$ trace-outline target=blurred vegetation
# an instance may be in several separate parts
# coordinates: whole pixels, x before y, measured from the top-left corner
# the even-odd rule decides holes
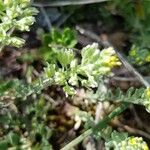
[[[110,1],[103,3],[80,6],[68,6],[56,8],[62,13],[71,15],[71,17],[61,26],[65,28],[56,28],[52,27],[50,32],[42,32],[39,37],[40,45],[34,49],[26,48],[15,49],[12,47],[3,47],[6,46],[14,46],[19,47],[25,42],[18,36],[13,37],[13,31],[10,36],[9,33],[13,27],[22,31],[28,31],[30,26],[36,20],[31,16],[37,14],[37,10],[29,5],[29,1],[16,1],[4,0],[4,4],[0,0],[1,18],[0,28],[4,31],[0,34],[0,40],[3,50],[0,55],[0,59],[5,63],[8,56],[13,56],[14,61],[21,69],[14,75],[11,71],[8,76],[0,76],[0,149],[5,150],[9,149],[16,150],[44,150],[59,149],[64,146],[65,150],[70,149],[75,146],[80,149],[77,145],[88,136],[92,135],[93,141],[98,141],[102,140],[105,146],[106,150],[122,150],[126,148],[136,150],[136,149],[149,150],[148,146],[142,137],[130,136],[132,135],[114,130],[109,122],[121,113],[128,108],[129,104],[134,104],[144,106],[144,110],[150,112],[150,87],[136,89],[134,86],[123,92],[120,88],[114,89],[108,86],[108,81],[114,74],[112,71],[113,68],[118,69],[121,65],[120,61],[112,47],[100,49],[98,44],[96,43],[83,47],[78,45],[78,34],[73,28],[75,24],[90,23],[95,24],[94,31],[99,35],[103,33],[109,34],[121,29],[125,32],[129,34],[129,43],[130,50],[126,53],[129,61],[137,67],[142,66],[148,66],[150,62],[149,28],[150,14],[150,1],[135,0],[134,2],[129,0],[124,1],[120,0]],[[104,104],[104,114],[102,119],[96,123],[96,110],[99,104]],[[6,28],[5,16],[15,13],[15,17],[10,18],[10,24]],[[21,14],[16,14],[16,9],[22,12]],[[19,15],[26,18],[21,20]],[[104,27],[102,31],[100,27]],[[26,33],[19,33],[24,35]],[[39,2],[44,3],[44,1]]]

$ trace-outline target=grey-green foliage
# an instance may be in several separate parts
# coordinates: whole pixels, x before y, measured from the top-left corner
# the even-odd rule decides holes
[[[98,86],[98,82],[101,75],[102,76],[109,75],[111,72],[111,68],[115,66],[120,65],[120,63],[115,55],[115,51],[111,48],[105,49],[100,52],[98,48],[98,44],[94,43],[94,44],[84,47],[81,51],[81,60],[78,60],[75,56],[75,54],[72,49],[64,49],[64,48],[57,50],[55,50],[56,57],[55,58],[55,62],[58,62],[58,65],[53,63],[49,63],[45,69],[45,74],[46,78],[53,78],[54,80],[54,84],[59,84],[57,85],[63,86],[64,91],[68,94],[71,95],[75,94],[75,88],[73,87],[83,86],[89,88],[94,88]]]
[[[128,136],[128,134],[126,133],[122,133],[124,132],[120,133],[114,130],[110,135],[110,137],[106,139],[105,146],[106,150],[110,150],[111,148],[115,148],[115,146],[125,140]]]
[[[40,133],[42,137],[42,141],[41,142],[34,145],[33,146],[33,141],[30,140],[30,138],[26,138],[21,135],[17,134],[18,133],[10,132],[10,133],[6,135],[4,139],[0,141],[0,149],[3,150],[13,149],[14,150],[41,150],[41,149],[46,150],[52,150],[52,146],[50,145],[48,140],[50,137],[50,135],[48,135],[50,131],[46,131],[46,127],[43,127],[43,124],[38,124],[37,122],[37,130],[44,130],[40,132],[42,133]],[[44,136],[44,134],[47,134],[48,138],[46,140]]]
[[[131,87],[125,92],[124,92],[119,88],[112,90],[105,87],[103,83],[101,84],[99,84],[99,90],[97,90],[97,92],[92,95],[91,93],[91,95],[87,95],[87,96],[89,99],[93,99],[93,97],[96,101],[96,99],[101,101],[105,101],[120,102],[125,102],[135,104],[141,105],[145,106],[148,112],[150,112],[150,101],[148,97],[146,95],[146,89],[144,88],[134,89],[136,88]]]
[[[110,149],[117,150],[149,150],[147,143],[140,137],[136,137],[132,136],[133,137],[128,137],[128,134],[126,133],[120,133],[116,131],[113,131],[111,134],[111,135],[110,139],[107,140],[105,144],[105,146],[106,150],[112,150]]]
[[[38,93],[39,92],[46,87],[50,85],[56,84],[62,86],[64,90],[68,95],[72,95],[76,93],[75,88],[81,86],[89,88],[94,88],[98,86],[99,78],[103,76],[110,75],[111,73],[111,69],[115,66],[120,65],[120,63],[115,54],[115,52],[112,48],[104,49],[101,52],[98,48],[98,44],[94,43],[94,44],[84,47],[81,51],[81,60],[79,60],[76,56],[76,55],[72,49],[63,48],[57,49],[55,47],[55,56],[53,59],[52,63],[48,63],[43,74],[40,79],[39,79],[33,83],[28,85],[25,84],[20,81],[16,80],[1,84],[0,88],[0,92],[1,98],[5,96],[6,95],[12,95],[13,99],[18,98],[26,99],[26,97],[34,93]]]
[[[48,141],[52,134],[52,130],[46,124],[48,117],[47,118],[48,112],[51,108],[51,104],[46,101],[43,97],[42,94],[39,99],[30,104],[27,104],[25,103],[19,108],[23,107],[24,117],[23,117],[16,112],[16,113],[13,112],[9,113],[8,111],[2,116],[0,115],[1,126],[3,129],[6,125],[7,127],[7,129],[5,129],[5,136],[1,138],[0,139],[0,149],[7,150],[8,148],[15,149],[27,150],[34,149],[36,150],[47,149],[49,150],[53,148],[51,146],[49,142],[50,141]],[[22,129],[25,129],[27,134],[27,136],[23,136]],[[14,129],[15,131],[16,127],[20,132],[9,131],[11,130],[9,129]],[[39,137],[40,141],[38,143],[37,141],[37,137]]]
[[[22,97],[22,99],[25,95],[26,94],[30,92],[31,92],[32,89],[30,85],[27,85],[21,81],[20,81],[17,79],[12,79],[14,80],[9,80],[2,82],[1,81],[0,88],[0,100],[3,100],[5,97],[6,96],[12,99],[19,98],[17,97]]]
[[[27,84],[22,81],[17,79],[9,80],[2,82],[1,81],[0,88],[0,100],[4,100],[5,98],[6,97],[10,99],[14,99],[21,98],[23,100],[24,100],[29,96],[33,94],[37,94],[41,92],[41,90],[47,87],[48,86],[53,84],[53,82],[51,78],[49,79],[44,79],[41,77],[31,84]],[[3,103],[0,103],[0,107],[1,105]]]
[[[12,32],[16,29],[22,31],[29,31],[29,27],[35,22],[35,17],[34,19],[33,15],[36,15],[38,12],[36,8],[32,7],[30,7],[30,0],[0,0],[0,43],[1,47],[5,46],[6,45],[11,45],[17,47],[19,47],[23,45],[25,41],[21,38],[15,36],[11,36]]]

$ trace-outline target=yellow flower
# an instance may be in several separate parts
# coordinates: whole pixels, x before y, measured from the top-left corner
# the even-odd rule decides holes
[[[121,64],[121,63],[116,55],[112,55],[114,56],[111,56],[110,61],[110,66],[112,67],[116,66],[120,66]]]
[[[149,149],[147,145],[148,144],[143,144],[142,148],[144,149],[142,150],[149,150]]]
[[[150,98],[150,87],[149,87],[145,90],[147,98]]]
[[[124,150],[125,147],[127,147],[133,150],[141,149],[142,150],[149,150],[147,143],[144,141],[143,140],[141,137],[135,137],[131,136],[133,137],[129,137],[125,140],[121,142],[119,148],[121,149],[119,150]],[[122,144],[125,143],[126,143],[126,145]]]
[[[145,106],[147,111],[150,113],[150,87],[149,87],[145,90],[144,94],[145,96],[145,100],[143,102],[144,107]]]
[[[131,137],[128,141],[130,145],[136,145],[136,141],[137,142],[135,137]]]

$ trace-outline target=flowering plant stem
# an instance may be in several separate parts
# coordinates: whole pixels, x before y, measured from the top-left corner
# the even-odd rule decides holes
[[[113,111],[107,116],[96,124],[94,127],[87,130],[82,134],[68,144],[60,150],[69,150],[78,144],[84,139],[88,136],[92,134],[95,130],[99,131],[99,132],[106,127],[107,127],[107,125],[114,117],[119,115],[121,113],[126,109],[128,108],[129,104],[130,103],[123,103]]]

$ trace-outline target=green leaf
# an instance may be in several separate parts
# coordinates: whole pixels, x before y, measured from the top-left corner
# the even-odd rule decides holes
[[[83,48],[81,52],[82,58],[82,64],[86,64],[86,63],[90,62],[91,58],[92,55],[93,57],[94,52],[97,51],[98,47],[98,44],[94,43],[95,44],[89,45]],[[98,49],[98,51],[99,51],[99,50]]]
[[[0,140],[0,150],[8,150],[8,142],[6,140],[2,140],[1,142]]]
[[[42,42],[43,42],[43,46],[49,47],[47,46],[52,42],[52,38],[51,34],[47,33],[48,34],[44,34]]]
[[[6,0],[2,1],[2,0],[0,2],[0,41],[1,47],[7,46],[8,45],[12,46],[19,47],[23,45],[25,41],[21,38],[16,37],[12,36],[13,31],[16,29],[17,29],[20,31],[29,31],[29,27],[35,22],[35,18],[33,16],[37,14],[38,12],[36,8],[30,7],[29,8],[30,2],[30,0]]]
[[[64,92],[65,92],[69,95],[74,95],[76,91],[75,90],[74,88],[68,85],[67,85],[63,87]]]
[[[64,44],[65,45],[70,48],[73,48],[77,43],[76,37],[76,33],[72,30],[69,28],[65,28],[63,31],[62,36],[62,40]]]
[[[56,72],[54,78],[56,84],[61,85],[65,85],[66,83],[66,78],[67,80],[66,75],[64,71],[58,71],[60,72]]]
[[[43,45],[47,47],[48,45],[55,46],[53,47],[57,46],[62,47],[60,46],[67,48],[72,48],[76,45],[77,41],[76,39],[76,35],[75,31],[71,30],[70,28],[66,28],[60,31],[56,30],[58,29],[53,28],[50,33],[44,35],[43,38]]]
[[[0,10],[1,12],[5,10],[5,5],[4,5],[2,0],[0,2]]]
[[[45,69],[46,76],[49,78],[52,78],[54,75],[56,70],[55,67],[56,69],[55,64],[47,64],[47,67]]]
[[[111,135],[112,140],[117,142],[118,143],[119,143],[124,140],[128,137],[128,134],[126,133],[122,133],[115,131],[113,131]]]
[[[8,134],[8,140],[11,145],[15,145],[14,146],[19,144],[20,137],[15,133],[11,132]]]
[[[11,45],[19,48],[20,47],[25,43],[25,40],[21,38],[17,37],[9,37],[7,40],[7,45]]]
[[[58,60],[62,66],[63,67],[67,67],[67,65],[69,65],[74,58],[74,54],[72,50],[60,50],[62,51],[58,52],[57,57]]]

